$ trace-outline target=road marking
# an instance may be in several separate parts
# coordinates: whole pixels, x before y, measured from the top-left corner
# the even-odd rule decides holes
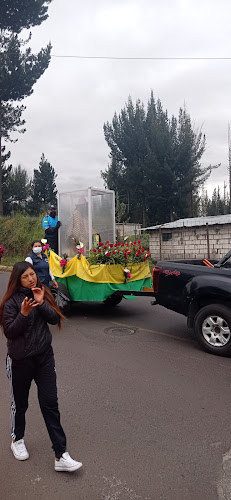
[[[231,498],[231,450],[230,450],[223,455],[222,466],[222,472],[221,474],[222,476],[220,480],[217,484],[217,491],[219,500],[230,500]]]
[[[193,339],[188,339],[169,334],[169,333],[145,328],[141,327],[137,327],[113,321],[110,321],[110,323],[124,327],[135,328],[142,331],[145,331],[157,334],[163,336],[171,338],[185,342],[190,342],[195,340]]]

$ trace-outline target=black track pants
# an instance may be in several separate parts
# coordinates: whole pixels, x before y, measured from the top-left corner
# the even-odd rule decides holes
[[[25,414],[28,407],[28,402],[29,392],[32,380],[36,383],[38,391],[38,398],[42,414],[52,443],[52,447],[57,458],[60,458],[66,450],[66,437],[60,422],[60,416],[58,406],[56,376],[53,349],[49,345],[47,350],[41,354],[19,360],[11,359],[8,355],[6,360],[7,368],[7,375],[10,381],[11,395],[12,400],[11,405],[11,417],[12,439],[17,441],[24,437],[25,427]]]

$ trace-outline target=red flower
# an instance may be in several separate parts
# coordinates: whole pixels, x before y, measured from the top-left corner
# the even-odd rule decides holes
[[[103,246],[104,245],[103,242],[99,242],[99,246]]]
[[[105,243],[106,245],[109,244],[109,241],[106,241]]]
[[[137,242],[135,240],[134,242],[135,246]]]
[[[127,254],[131,254],[131,251],[129,250],[128,249]]]
[[[142,241],[138,240],[138,244],[142,243],[140,242]]]
[[[138,257],[140,253],[138,252],[136,252],[136,256]]]
[[[105,244],[103,248],[106,250],[107,248],[107,246]]]
[[[136,249],[137,248],[133,247],[133,251],[136,251]]]
[[[146,249],[142,248],[142,253],[146,251],[144,250]]]
[[[143,260],[146,261],[148,259],[144,256]]]
[[[67,264],[67,260],[65,259],[61,259],[59,263],[60,265],[60,267],[65,267]]]
[[[117,253],[113,250],[112,253],[115,254]]]
[[[99,253],[101,253],[101,249],[99,247],[98,252]]]
[[[114,244],[110,244],[110,247],[113,248]]]
[[[129,246],[128,242],[127,244],[126,242],[126,246]]]
[[[95,247],[93,250],[94,254],[96,251]]]
[[[109,257],[111,256],[111,253],[110,252],[106,252],[106,256]]]
[[[121,243],[121,247],[124,247],[124,243]]]
[[[121,243],[119,242],[118,241],[117,246],[121,246]]]
[[[124,253],[124,256],[127,256],[126,250]]]
[[[139,246],[139,249],[142,249],[142,246]]]
[[[130,243],[132,247],[133,245],[132,241],[131,243]]]
[[[114,246],[117,247],[118,246],[116,242]]]

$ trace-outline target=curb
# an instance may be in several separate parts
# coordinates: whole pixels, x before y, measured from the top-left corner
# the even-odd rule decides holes
[[[13,266],[6,266],[0,265],[0,271],[7,272],[11,271],[9,272],[11,272],[13,268]]]

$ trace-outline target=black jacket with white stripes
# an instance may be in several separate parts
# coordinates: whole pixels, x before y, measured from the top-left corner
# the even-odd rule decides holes
[[[52,341],[52,336],[47,323],[55,325],[59,320],[59,315],[44,301],[42,305],[33,309],[28,316],[23,316],[21,313],[21,305],[25,297],[33,298],[33,294],[31,290],[27,288],[21,287],[11,298],[7,300],[4,306],[3,317],[3,325],[4,333],[7,339],[8,354],[13,359],[20,359],[39,354],[46,350]]]

